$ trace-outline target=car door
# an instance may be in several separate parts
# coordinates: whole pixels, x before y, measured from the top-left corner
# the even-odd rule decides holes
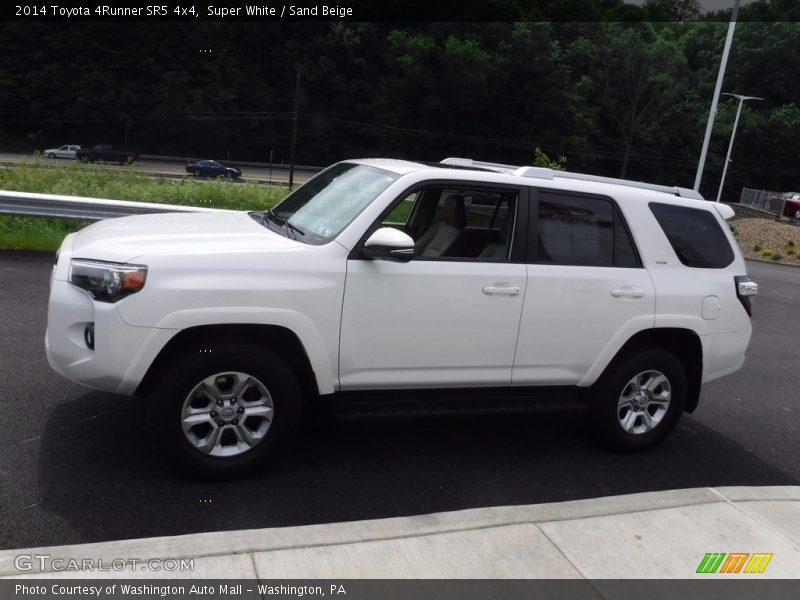
[[[528,281],[513,372],[513,385],[574,385],[580,383],[596,360],[609,348],[618,347],[634,333],[654,326],[655,293],[650,274],[643,268],[623,215],[616,203],[609,197],[553,190],[540,190],[533,195],[530,214],[530,232],[526,256]]]
[[[522,261],[525,227],[518,227],[520,216],[528,213],[521,208],[520,190],[515,188],[492,188],[463,182],[456,184],[435,184],[401,196],[367,233],[387,224],[405,231],[418,241],[425,237],[436,247],[435,232],[449,225],[443,222],[445,206],[453,194],[464,197],[463,229],[454,237],[455,243],[437,245],[448,249],[437,255],[432,250],[425,254],[420,247],[411,262],[393,262],[363,258],[357,246],[348,259],[340,338],[340,389],[487,386],[504,386],[510,384],[515,347],[526,284],[526,268]],[[506,252],[492,252],[492,258],[478,257],[489,244],[502,245]],[[391,222],[397,213],[404,214],[403,222]],[[485,204],[473,201],[480,196]],[[411,195],[416,198],[409,208]]]

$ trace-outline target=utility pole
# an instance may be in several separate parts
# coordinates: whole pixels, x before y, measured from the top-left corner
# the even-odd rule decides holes
[[[293,123],[290,147],[290,159],[289,182],[289,189],[292,190],[294,173],[296,147],[297,131],[299,116],[299,97],[301,72],[299,62],[296,65],[296,83],[294,96]]]
[[[738,14],[740,0],[735,1],[726,39],[715,88],[714,94],[708,119],[706,131],[693,189],[698,192],[701,182],[706,158],[717,110],[718,103],[725,72]]]
[[[270,149],[269,166],[269,183],[271,184],[272,173],[274,158],[274,149]]]

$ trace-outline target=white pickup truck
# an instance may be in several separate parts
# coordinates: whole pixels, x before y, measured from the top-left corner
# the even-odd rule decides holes
[[[588,406],[602,440],[616,448],[632,450],[650,447],[669,433],[683,413],[696,409],[702,384],[740,369],[751,335],[751,297],[758,291],[724,220],[734,213],[725,205],[703,201],[691,190],[452,158],[435,165],[393,160],[347,160],[329,167],[268,211],[133,216],[102,221],[64,238],[52,273],[46,347],[51,367],[71,380],[105,391],[149,397],[153,424],[167,453],[182,467],[214,475],[238,474],[261,463],[295,432],[305,407],[313,401],[350,410],[509,408],[539,403]]]

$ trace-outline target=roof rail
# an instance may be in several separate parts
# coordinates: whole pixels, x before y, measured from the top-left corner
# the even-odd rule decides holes
[[[440,161],[440,164],[465,167],[472,167],[491,170],[506,173],[511,173],[519,168],[518,166],[479,161],[467,158],[450,157]]]
[[[657,191],[681,197],[704,200],[703,196],[695,190],[676,186],[669,186],[581,173],[554,170],[549,168],[526,166],[516,166],[478,161],[466,158],[449,157],[443,160],[440,164],[488,169],[517,176],[544,179],[571,179],[619,185]]]

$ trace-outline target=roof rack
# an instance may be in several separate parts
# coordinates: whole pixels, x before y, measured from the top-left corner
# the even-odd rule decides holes
[[[676,186],[668,186],[608,177],[564,171],[557,171],[549,168],[526,166],[517,166],[479,161],[467,158],[450,157],[442,160],[440,164],[485,169],[517,176],[552,180],[557,178],[562,179],[570,179],[619,185],[657,191],[685,198],[704,200],[703,196],[695,190]]]

